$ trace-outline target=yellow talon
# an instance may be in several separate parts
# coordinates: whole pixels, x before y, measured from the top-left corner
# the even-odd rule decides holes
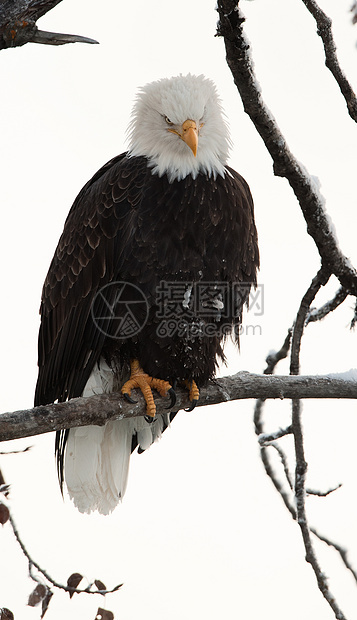
[[[152,377],[146,373],[144,371],[140,365],[138,360],[133,360],[130,363],[131,373],[129,380],[125,382],[121,389],[121,393],[129,397],[130,398],[132,389],[139,388],[143,394],[146,404],[146,411],[148,416],[154,418],[156,412],[156,408],[151,388],[156,389],[162,397],[166,396],[168,392],[172,387],[168,381]]]
[[[194,408],[196,404],[199,399],[200,394],[199,389],[195,381],[185,380],[184,383],[187,388],[189,392],[189,399],[191,402],[191,406],[185,411],[192,411]]]

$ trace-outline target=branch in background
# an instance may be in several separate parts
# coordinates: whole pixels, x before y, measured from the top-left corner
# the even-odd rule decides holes
[[[328,301],[322,306],[318,309],[311,307],[306,317],[305,325],[308,325],[309,323],[319,321],[326,317],[329,313],[333,312],[338,306],[342,304],[348,295],[348,290],[347,292],[342,286],[336,293],[333,299]]]
[[[53,593],[48,584],[60,590],[67,591],[71,599],[75,593],[80,594],[99,594],[104,596],[117,591],[124,585],[120,584],[108,590],[101,580],[96,579],[85,588],[80,589],[78,586],[84,577],[78,573],[74,573],[67,579],[67,585],[62,584],[53,579],[45,569],[41,568],[39,564],[32,558],[21,538],[9,508],[8,502],[4,503],[0,500],[0,524],[4,526],[7,522],[10,524],[15,538],[28,562],[29,572],[29,576],[36,584],[35,588],[28,597],[28,605],[32,607],[41,605],[42,609],[41,618],[43,618],[47,610],[52,597]],[[10,485],[6,484],[0,469],[0,491],[6,499],[8,498]],[[5,620],[7,616],[2,616],[0,608],[0,620],[4,617]],[[37,574],[33,573],[35,568]]]
[[[111,393],[82,398],[75,398],[68,401],[0,415],[0,441],[16,439],[68,428],[89,425],[103,425],[110,419],[121,419],[145,415],[143,399],[138,394],[139,402],[134,404],[126,402],[120,393]],[[215,380],[200,390],[200,398],[196,406],[212,405],[242,399],[254,399],[335,398],[357,399],[357,378],[351,373],[329,376],[266,376],[243,371],[234,375]],[[178,410],[189,406],[187,391],[177,388]],[[167,413],[167,399],[156,399],[157,413]]]
[[[295,501],[297,521],[300,527],[306,552],[305,559],[312,567],[320,590],[325,599],[339,620],[347,620],[330,590],[327,577],[322,571],[313,546],[310,527],[308,523],[306,509],[306,492],[305,483],[308,464],[305,459],[304,439],[301,418],[301,412],[302,408],[300,399],[293,399],[292,404],[292,428],[294,439],[296,465],[295,470]],[[290,368],[291,375],[298,375],[300,368],[300,355],[301,341],[307,316],[311,305],[321,287],[327,282],[328,276],[322,267],[318,273],[312,281],[301,302],[297,315],[292,336]]]
[[[357,123],[357,99],[353,90],[339,64],[336,53],[336,47],[332,33],[332,21],[322,10],[318,5],[315,0],[302,0],[308,10],[314,18],[317,25],[317,33],[321,38],[323,43],[325,54],[325,61],[326,67],[330,70],[338,85],[347,105],[348,111],[352,119]]]
[[[0,50],[11,47],[21,46],[29,42],[54,45],[60,45],[74,42],[99,43],[93,39],[77,35],[71,35],[42,31],[37,28],[36,21],[46,13],[56,6],[62,0],[6,0],[0,3]]]
[[[354,0],[353,4],[352,5],[350,10],[352,13],[352,23],[355,24],[357,23],[357,0]]]
[[[4,451],[0,451],[0,456],[17,454],[24,453],[32,449],[32,446],[27,446],[26,448],[18,450],[8,451],[2,452]],[[1,472],[0,474],[0,485],[1,483]]]
[[[322,491],[314,489],[308,488],[305,489],[307,495],[314,495],[320,497],[326,497],[343,486],[342,485],[341,483],[326,491]]]
[[[264,369],[264,374],[269,375],[273,374],[275,367],[279,361],[286,358],[288,354],[290,348],[292,332],[292,328],[289,328],[286,338],[281,348],[278,352],[270,352],[266,359],[267,366],[265,370]]]
[[[91,588],[93,584],[84,589],[79,589],[70,585],[66,586],[58,582],[51,577],[46,570],[42,569],[37,562],[33,560],[22,541],[12,516],[10,513],[9,520],[16,539],[29,563],[29,567],[30,577],[34,580],[38,582],[38,578],[35,578],[32,573],[32,569],[33,567],[52,585],[57,588],[65,591],[73,595],[74,593],[101,594],[105,594],[112,593],[118,590],[123,584],[118,585],[110,590],[104,590],[100,589],[92,590]]]
[[[29,42],[42,44],[55,45],[57,46],[69,43],[77,43],[75,42],[94,44],[98,44],[98,41],[95,40],[88,37],[77,35],[49,32],[40,30],[36,28],[35,32]]]
[[[322,263],[331,274],[335,274],[342,286],[352,294],[357,296],[357,272],[340,250],[331,221],[325,211],[323,198],[316,183],[301,164],[292,154],[273,116],[263,100],[260,87],[257,81],[250,52],[250,46],[243,31],[244,19],[236,0],[218,0],[218,6],[219,20],[216,34],[223,37],[225,42],[227,62],[242,100],[245,111],[249,116],[254,124],[274,162],[274,173],[278,176],[285,177],[289,182],[298,200],[306,222],[308,232],[313,238],[321,257]]]
[[[291,347],[290,370],[290,375],[298,375],[300,371],[300,351],[301,341],[306,321],[306,317],[308,314],[312,303],[321,287],[327,283],[329,277],[324,268],[321,268],[317,274],[313,279],[309,287],[301,301],[299,310],[294,324]]]
[[[292,427],[290,426],[272,433],[265,433],[262,418],[264,404],[264,400],[258,400],[255,405],[254,416],[255,431],[257,435],[260,446],[260,456],[266,472],[283,501],[293,520],[297,522],[297,515],[294,498],[291,493],[291,484],[290,475],[287,464],[287,457],[280,447],[278,451],[280,456],[286,478],[288,483],[289,489],[285,490],[284,486],[279,479],[272,464],[269,454],[269,447],[277,448],[277,439],[292,434]],[[324,536],[320,534],[316,528],[310,526],[310,531],[320,540],[337,551],[341,558],[345,566],[352,574],[357,584],[357,574],[349,561],[346,549]],[[291,336],[291,330],[289,329],[288,334],[281,349],[273,356],[270,353],[267,358],[267,366],[263,373],[274,372],[276,366],[278,362],[286,357],[288,353],[287,344]],[[316,495],[324,497],[338,489],[342,485],[339,485],[334,488],[324,492],[306,489],[306,494]],[[272,356],[276,360],[273,364]]]

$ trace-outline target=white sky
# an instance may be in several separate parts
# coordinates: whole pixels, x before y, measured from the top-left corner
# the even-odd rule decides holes
[[[246,325],[261,325],[262,335],[243,337],[241,355],[230,348],[227,375],[241,369],[261,372],[267,352],[281,346],[301,298],[319,266],[316,248],[305,232],[304,220],[287,182],[273,177],[270,157],[243,109],[225,61],[224,42],[214,37],[217,17],[213,3],[202,0],[116,2],[112,0],[65,0],[38,23],[42,29],[88,35],[100,41],[99,47],[79,44],[57,47],[31,45],[1,52],[0,81],[2,85],[0,125],[1,147],[0,199],[2,207],[1,244],[1,412],[31,407],[36,377],[38,310],[42,284],[72,201],[83,185],[104,162],[125,149],[125,134],[136,89],[147,81],[180,73],[202,73],[216,81],[230,124],[234,146],[229,163],[247,178],[255,198],[262,264],[259,280],[265,287],[265,316],[246,316]],[[109,608],[121,620],[215,620],[219,617],[269,620],[334,618],[318,591],[312,571],[306,562],[298,528],[291,520],[261,467],[252,421],[253,402],[241,402],[179,414],[160,442],[143,455],[132,458],[128,489],[123,504],[109,517],[83,516],[61,498],[56,479],[52,435],[6,444],[8,450],[33,444],[31,453],[1,458],[1,467],[11,489],[11,507],[23,539],[34,558],[57,580],[64,582],[71,572],[82,572],[89,580],[100,578],[108,588],[124,581],[122,590],[106,598],[81,595],[70,600],[56,591],[45,619],[93,619],[98,605]],[[315,34],[315,24],[300,0],[242,1],[258,77],[264,97],[295,155],[319,181],[343,251],[356,264],[356,125],[350,120],[338,88],[324,65],[321,42]],[[308,499],[309,520],[325,534],[351,549],[350,559],[357,566],[357,523],[355,438],[357,425],[355,404],[342,402],[306,403],[304,421],[310,486],[325,489],[343,481],[343,488],[325,499]],[[343,371],[355,366],[356,335],[348,330],[353,304],[350,300],[322,325],[310,325],[302,350],[302,370],[305,374]],[[27,563],[10,535],[9,524],[1,530],[0,605],[10,608],[18,619],[39,618],[39,610],[25,607],[32,584],[26,577]],[[345,71],[356,86],[357,30],[350,22],[350,0],[320,0],[320,4],[334,20],[338,54]],[[316,546],[332,589],[349,619],[357,616],[356,586],[335,555],[321,544]],[[267,428],[274,430],[288,423],[289,403],[267,405]],[[319,298],[319,304],[332,296],[338,285],[334,281]],[[287,363],[282,363],[278,372],[287,372]]]

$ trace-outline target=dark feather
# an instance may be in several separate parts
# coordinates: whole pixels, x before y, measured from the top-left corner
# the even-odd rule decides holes
[[[214,376],[218,359],[223,358],[221,326],[227,323],[232,329],[241,322],[242,307],[248,296],[250,285],[255,286],[259,257],[252,199],[248,185],[238,173],[228,167],[225,177],[187,176],[184,180],[169,182],[166,176],[153,175],[144,157],[128,157],[125,153],[114,158],[99,170],[80,192],[70,211],[43,287],[39,341],[39,372],[35,400],[36,405],[80,396],[94,366],[102,355],[120,367],[127,365],[131,358],[137,357],[147,373],[165,379],[194,379],[200,386]],[[194,297],[199,282],[222,283],[227,287],[221,302],[217,292],[211,294],[212,311],[204,318],[181,304],[179,319],[183,319],[190,329],[200,322],[213,324],[214,330],[211,335],[193,338],[188,335],[177,333],[163,337],[157,334],[162,321],[158,316],[158,288],[161,281],[192,284]],[[113,339],[118,322],[109,319],[101,332],[93,320],[91,309],[97,293],[107,284],[116,281],[130,282],[140,288],[148,301],[149,317],[143,329],[132,338]],[[62,473],[66,433],[57,435],[58,467]],[[234,297],[233,286],[238,287],[243,282],[245,294]],[[224,318],[218,310],[220,302],[224,304]]]

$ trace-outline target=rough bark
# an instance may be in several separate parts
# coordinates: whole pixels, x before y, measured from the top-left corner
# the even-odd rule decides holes
[[[37,20],[62,1],[60,0],[6,0],[0,3],[0,50],[12,47],[21,46],[29,42],[54,45],[61,45],[67,43],[77,42],[98,43],[95,40],[77,35],[72,35],[48,32],[39,30],[36,24]]]
[[[283,135],[280,131],[275,119],[264,102],[259,85],[256,79],[252,60],[250,47],[243,30],[244,19],[236,0],[218,0],[218,6],[219,20],[217,33],[224,38],[227,62],[242,100],[245,112],[249,115],[273,160],[274,174],[287,179],[297,198],[307,225],[307,231],[312,237],[317,247],[324,267],[338,278],[342,286],[351,294],[357,295],[357,272],[348,259],[339,248],[331,221],[325,210],[325,202],[316,184],[305,168],[294,156],[290,150]]]
[[[91,425],[103,425],[108,420],[144,415],[145,411],[142,398],[138,395],[138,403],[132,404],[125,401],[120,393],[114,393],[82,398],[76,398],[64,403],[58,403],[0,415],[0,441],[10,440],[78,426]],[[357,398],[357,380],[336,376],[272,376],[255,374],[243,371],[231,376],[218,379],[201,389],[197,406],[212,405],[242,399],[284,399],[307,398],[312,399],[331,398],[352,399]],[[179,410],[190,405],[185,390],[176,389],[179,403],[175,410]],[[167,401],[163,399],[156,399],[157,413],[167,412]]]

